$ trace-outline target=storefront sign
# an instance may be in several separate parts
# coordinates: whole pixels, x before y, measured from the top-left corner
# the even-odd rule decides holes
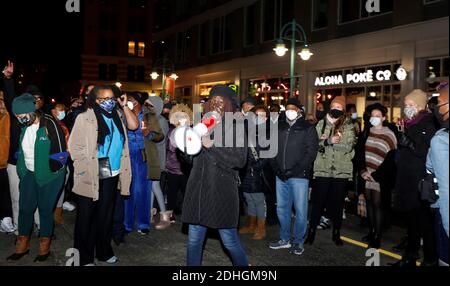
[[[358,73],[348,74],[344,76],[342,75],[337,75],[321,77],[317,77],[315,81],[315,87],[326,86],[333,86],[347,84],[359,84],[377,82],[383,82],[387,81],[396,80],[402,81],[407,79],[408,73],[403,67],[399,67],[395,73],[396,79],[394,79],[393,73],[389,70],[382,70],[375,73],[370,69],[362,73]]]

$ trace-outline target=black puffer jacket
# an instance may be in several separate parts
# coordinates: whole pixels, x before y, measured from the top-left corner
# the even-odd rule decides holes
[[[247,148],[225,147],[212,147],[211,149],[203,148],[200,154],[193,158],[193,164],[190,176],[187,185],[183,207],[182,221],[187,224],[200,225],[217,229],[237,228],[239,216],[239,197],[238,192],[239,170],[246,165],[247,157]]]
[[[432,113],[422,112],[415,121],[417,122],[405,129],[405,134],[400,135],[398,142],[399,147],[396,158],[397,170],[397,175],[396,186],[393,195],[394,210],[405,212],[413,210],[420,207],[421,203],[418,189],[419,181],[426,176],[426,159],[432,138],[436,132]]]
[[[314,126],[301,117],[291,126],[289,124],[286,120],[280,121],[278,137],[278,154],[271,162],[272,167],[279,178],[283,180],[291,178],[304,178],[309,179],[311,174],[312,165],[316,158],[319,146],[319,140],[318,135]]]

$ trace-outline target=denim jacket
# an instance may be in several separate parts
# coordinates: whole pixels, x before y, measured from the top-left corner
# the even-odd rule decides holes
[[[449,235],[449,159],[449,134],[448,130],[442,129],[436,133],[431,142],[431,146],[427,158],[427,168],[430,172],[434,173],[437,179],[439,188],[439,198],[437,203],[431,207],[435,208],[439,208],[440,213],[442,218],[442,222],[447,235]]]

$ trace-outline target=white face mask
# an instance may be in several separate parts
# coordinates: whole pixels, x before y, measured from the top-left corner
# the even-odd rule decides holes
[[[418,109],[416,107],[412,106],[407,106],[406,108],[405,106],[404,112],[407,118],[410,119],[414,118],[417,114],[418,113]]]
[[[372,126],[376,127],[382,124],[382,119],[378,117],[371,117],[370,122]]]
[[[298,112],[297,112],[293,110],[287,110],[286,112],[286,116],[288,120],[293,121],[297,119],[298,117]]]
[[[358,118],[358,113],[352,113],[352,116],[351,116],[353,120],[357,120]]]
[[[244,116],[247,116],[248,114],[248,112],[246,112],[242,109],[241,111]]]
[[[128,100],[127,105],[130,110],[133,110],[134,109],[134,105],[130,100],[129,102]]]

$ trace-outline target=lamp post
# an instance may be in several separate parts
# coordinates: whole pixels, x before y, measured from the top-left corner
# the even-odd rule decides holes
[[[166,99],[166,92],[165,87],[167,79],[167,74],[171,74],[170,75],[169,77],[175,81],[179,78],[177,74],[175,72],[175,66],[173,62],[165,56],[164,58],[156,60],[153,66],[153,71],[150,75],[153,80],[157,80],[159,78],[160,74],[158,74],[158,70],[162,72],[162,90],[161,95],[163,99]]]
[[[291,45],[290,76],[290,96],[291,98],[295,97],[294,93],[295,77],[295,51],[297,43],[302,43],[303,47],[299,55],[303,61],[308,61],[313,54],[310,50],[307,43],[306,34],[302,26],[297,23],[294,18],[290,23],[285,24],[280,31],[280,34],[276,48],[273,49],[278,57],[283,57],[289,49],[286,48],[284,41],[290,41]],[[296,38],[298,32],[300,37]]]

